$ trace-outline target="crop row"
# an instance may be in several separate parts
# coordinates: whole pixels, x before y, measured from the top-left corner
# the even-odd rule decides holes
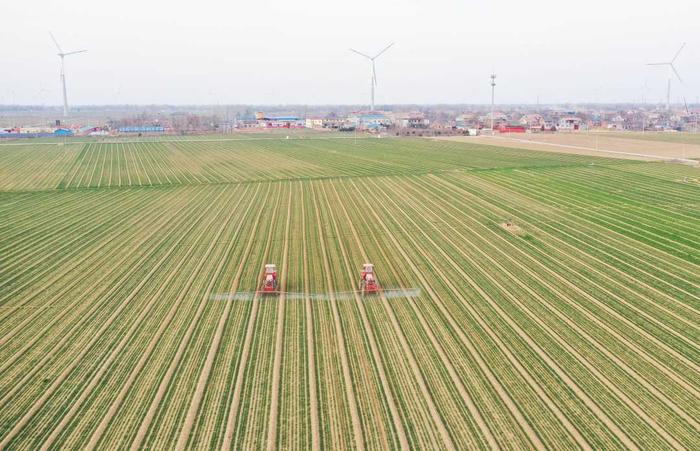
[[[234,182],[423,173],[430,171],[446,171],[458,169],[485,169],[505,167],[531,167],[577,165],[593,162],[598,164],[615,163],[609,159],[571,155],[555,155],[545,152],[527,151],[456,142],[418,139],[359,139],[242,139],[238,140],[111,142],[87,141],[83,144],[53,145],[0,146],[0,190],[25,190],[184,185]]]
[[[50,146],[33,146],[28,144],[19,146],[6,146],[0,147],[0,190],[8,191],[52,189],[57,185],[72,165],[83,146],[79,144]]]
[[[12,198],[11,216],[3,221],[10,236],[0,244],[7,252],[0,303],[0,447],[17,448],[336,448],[375,449],[398,448],[696,448],[699,417],[697,275],[692,263],[668,249],[671,244],[694,247],[694,217],[668,209],[666,201],[693,193],[675,185],[643,186],[644,177],[623,174],[626,189],[606,197],[613,171],[565,167],[556,169],[284,181],[247,184],[111,190],[77,190]],[[152,185],[177,175],[171,163],[126,147],[126,166],[112,166],[105,143],[92,155],[83,154],[85,170],[69,171],[67,186],[93,186],[115,172]],[[390,148],[379,157],[383,144],[342,142],[337,151],[362,153],[350,161],[392,161],[397,172],[413,170],[411,159],[427,159],[418,150],[402,155]],[[374,261],[384,293],[363,297],[355,292],[361,263]],[[257,294],[264,263],[278,263],[281,295]],[[295,143],[294,158],[310,158],[319,142]],[[439,143],[435,146],[437,164],[451,165],[451,145]],[[635,210],[644,228],[618,212],[620,204]],[[500,225],[508,218],[524,231],[513,234]],[[285,140],[263,151],[251,155],[284,152]],[[328,154],[317,162],[324,171],[336,164]],[[658,189],[657,202],[645,207],[645,197]],[[216,152],[229,152],[231,143],[215,143]]]

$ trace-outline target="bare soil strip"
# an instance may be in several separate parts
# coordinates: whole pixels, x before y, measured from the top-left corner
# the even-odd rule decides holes
[[[643,140],[611,138],[598,135],[585,133],[573,134],[558,133],[560,134],[514,135],[509,134],[489,136],[485,135],[473,137],[446,137],[434,139],[492,145],[503,147],[576,154],[582,155],[599,156],[603,155],[615,158],[652,161],[664,161],[673,160],[690,164],[698,164],[697,160],[691,158],[700,158],[700,145],[647,141]]]

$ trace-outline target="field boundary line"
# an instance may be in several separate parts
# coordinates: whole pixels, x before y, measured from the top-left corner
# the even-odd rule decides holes
[[[659,155],[629,152],[617,151],[606,149],[595,148],[583,146],[571,145],[555,143],[549,143],[541,141],[526,140],[522,139],[482,135],[491,139],[499,139],[518,142],[551,146],[556,147],[568,148],[578,150],[583,150],[603,153],[633,156],[653,159],[662,161],[681,162],[695,165],[699,164],[697,160],[675,157],[668,157]]]

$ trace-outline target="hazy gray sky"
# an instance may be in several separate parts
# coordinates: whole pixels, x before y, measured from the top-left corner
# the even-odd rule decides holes
[[[676,63],[685,83],[673,82],[672,100],[694,102],[700,95],[700,2],[696,0],[649,1],[645,0],[530,1],[382,0],[339,2],[316,0],[184,1],[138,0],[100,1],[88,0],[5,0],[0,11],[0,103],[60,104],[59,59],[47,31],[52,29],[65,51],[86,47],[90,52],[66,58],[70,104],[139,103],[255,103],[278,104],[366,103],[369,95],[369,63],[348,50],[349,46],[371,54],[394,40],[397,44],[377,61],[377,103],[481,103],[490,100],[488,75],[493,68],[498,74],[497,101],[535,103],[584,102],[661,101],[665,96],[666,69],[644,67],[644,63],[669,60],[684,40],[688,44]]]

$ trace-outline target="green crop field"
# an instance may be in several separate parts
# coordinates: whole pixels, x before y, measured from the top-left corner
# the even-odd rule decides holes
[[[700,168],[511,149],[444,141],[313,136],[304,138],[109,142],[0,144],[0,449],[465,449],[700,449]],[[363,262],[373,262],[382,292],[364,296],[356,291]],[[281,294],[259,295],[264,263],[277,263]]]

